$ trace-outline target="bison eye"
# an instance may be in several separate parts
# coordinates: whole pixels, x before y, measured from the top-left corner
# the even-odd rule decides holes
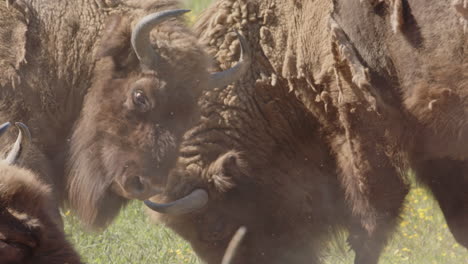
[[[133,102],[139,111],[144,112],[148,111],[150,108],[150,103],[147,98],[141,90],[137,90],[133,91]]]

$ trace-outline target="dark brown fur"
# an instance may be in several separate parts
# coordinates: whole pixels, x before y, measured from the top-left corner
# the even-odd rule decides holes
[[[159,202],[176,200],[199,186],[209,192],[210,201],[206,207],[196,212],[182,216],[157,215],[157,217],[190,242],[197,254],[208,263],[219,263],[231,236],[240,225],[246,226],[249,230],[232,263],[319,263],[321,249],[325,247],[321,241],[349,223],[351,212],[347,210],[334,166],[335,161],[325,143],[326,136],[320,129],[318,122],[293,95],[283,88],[288,85],[285,79],[278,79],[276,86],[270,86],[270,79],[258,79],[252,86],[253,74],[245,78],[242,86],[230,87],[223,91],[210,93],[202,100],[204,120],[185,135],[176,169],[171,173],[165,195],[153,198]],[[269,65],[261,55],[253,54],[253,60],[258,63],[259,71],[268,69]]]
[[[35,175],[31,171],[14,166],[1,163],[0,166],[0,262],[4,264],[61,264],[66,263],[73,264],[77,264],[81,263],[78,255],[66,239],[61,226],[55,224],[60,220],[55,213],[56,206],[52,201],[53,197],[50,188],[46,185],[37,180]]]
[[[237,48],[228,29],[240,26],[249,41],[255,62],[250,75],[237,85],[221,92],[207,94],[202,102],[203,121],[186,135],[176,168],[170,176],[165,194],[153,199],[157,201],[171,201],[188,194],[196,188],[206,188],[210,197],[208,205],[201,210],[182,216],[159,215],[162,221],[190,242],[197,253],[209,263],[218,263],[229,237],[239,225],[246,225],[250,231],[234,263],[320,263],[320,251],[331,233],[343,226],[349,231],[349,243],[356,253],[355,264],[375,264],[390,235],[397,225],[408,188],[405,177],[408,168],[414,168],[418,178],[428,185],[439,202],[452,232],[459,243],[468,248],[467,179],[468,146],[465,142],[468,125],[466,39],[459,17],[449,1],[347,1],[275,1],[226,0],[215,3],[198,22],[197,29],[216,54],[222,68],[228,67],[235,56]]]
[[[53,187],[58,203],[68,202],[85,224],[95,227],[104,227],[111,221],[128,199],[144,199],[156,193],[165,183],[165,177],[175,158],[181,133],[198,117],[196,102],[201,90],[207,86],[209,60],[197,40],[184,25],[182,19],[172,19],[160,25],[152,33],[153,44],[162,59],[157,68],[143,71],[130,44],[131,29],[146,14],[169,9],[177,9],[177,1],[168,0],[150,1],[120,1],[107,7],[104,1],[87,1],[79,3],[75,1],[34,1],[20,0],[7,7],[5,1],[0,1],[0,120],[22,121],[30,127],[33,138],[34,161],[25,159],[22,165],[33,170],[43,180]],[[133,96],[137,89],[145,95],[148,101],[146,113],[136,105]],[[0,142],[5,147],[15,135],[11,133]]]

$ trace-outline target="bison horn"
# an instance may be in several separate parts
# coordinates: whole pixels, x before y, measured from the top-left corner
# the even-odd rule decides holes
[[[13,146],[13,147],[6,157],[5,162],[8,164],[14,164],[17,160],[18,159],[24,144],[22,141],[23,137],[23,134],[25,134],[27,138],[27,142],[28,144],[31,140],[31,136],[29,130],[26,125],[20,122],[16,122],[15,125],[19,128],[19,132],[16,141]]]
[[[250,60],[248,46],[245,38],[236,31],[236,33],[239,39],[241,47],[240,56],[239,60],[236,65],[231,68],[221,72],[212,73],[210,78],[210,82],[209,87],[213,88],[218,87],[220,88],[230,84],[240,79],[247,70],[250,64]],[[243,55],[247,53],[247,56]]]
[[[168,203],[164,204],[160,204],[156,203],[146,200],[144,202],[149,208],[157,212],[165,214],[173,215],[177,215],[186,214],[202,208],[207,204],[208,200],[208,194],[205,190],[201,189],[196,189],[188,195],[178,200]]]
[[[225,253],[222,260],[221,264],[231,264],[234,257],[238,248],[239,247],[242,240],[247,231],[246,227],[242,226],[236,231],[236,232],[229,243]]]
[[[11,124],[10,122],[7,122],[1,125],[0,126],[0,136],[8,129]]]
[[[190,11],[190,10],[179,9],[175,10],[171,10],[159,12],[148,15],[144,17],[139,21],[135,27],[132,32],[131,39],[131,43],[134,50],[142,66],[153,68],[158,64],[159,56],[153,49],[150,40],[150,33],[153,28],[162,22],[172,17],[178,16]]]

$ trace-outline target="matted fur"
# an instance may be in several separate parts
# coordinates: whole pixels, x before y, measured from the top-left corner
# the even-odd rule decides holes
[[[198,255],[209,263],[218,263],[229,237],[239,225],[246,225],[250,231],[235,263],[321,263],[320,253],[332,234],[344,226],[349,232],[348,242],[356,253],[355,264],[375,264],[398,222],[408,188],[405,176],[408,168],[414,168],[419,179],[430,187],[442,208],[448,225],[458,242],[468,248],[467,181],[468,145],[460,141],[466,138],[466,62],[468,46],[458,15],[449,1],[345,0],[293,1],[221,0],[213,4],[201,17],[195,26],[212,54],[216,55],[220,68],[226,68],[235,60],[238,48],[231,30],[239,29],[248,38],[254,62],[249,75],[236,85],[222,91],[206,94],[202,101],[203,120],[185,136],[176,168],[171,174],[165,193],[152,199],[161,202],[175,200],[200,187],[208,191],[210,199],[205,208],[184,216],[156,215],[159,219],[189,241]],[[240,165],[229,176],[229,188],[218,188],[209,171],[212,166],[218,167],[224,154],[232,151],[243,154]]]

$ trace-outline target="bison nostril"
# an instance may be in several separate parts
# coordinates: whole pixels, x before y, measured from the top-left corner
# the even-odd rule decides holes
[[[138,176],[134,176],[136,177],[131,177],[127,182],[127,187],[130,192],[138,194],[144,192],[145,188],[145,184],[143,184],[141,178]]]

